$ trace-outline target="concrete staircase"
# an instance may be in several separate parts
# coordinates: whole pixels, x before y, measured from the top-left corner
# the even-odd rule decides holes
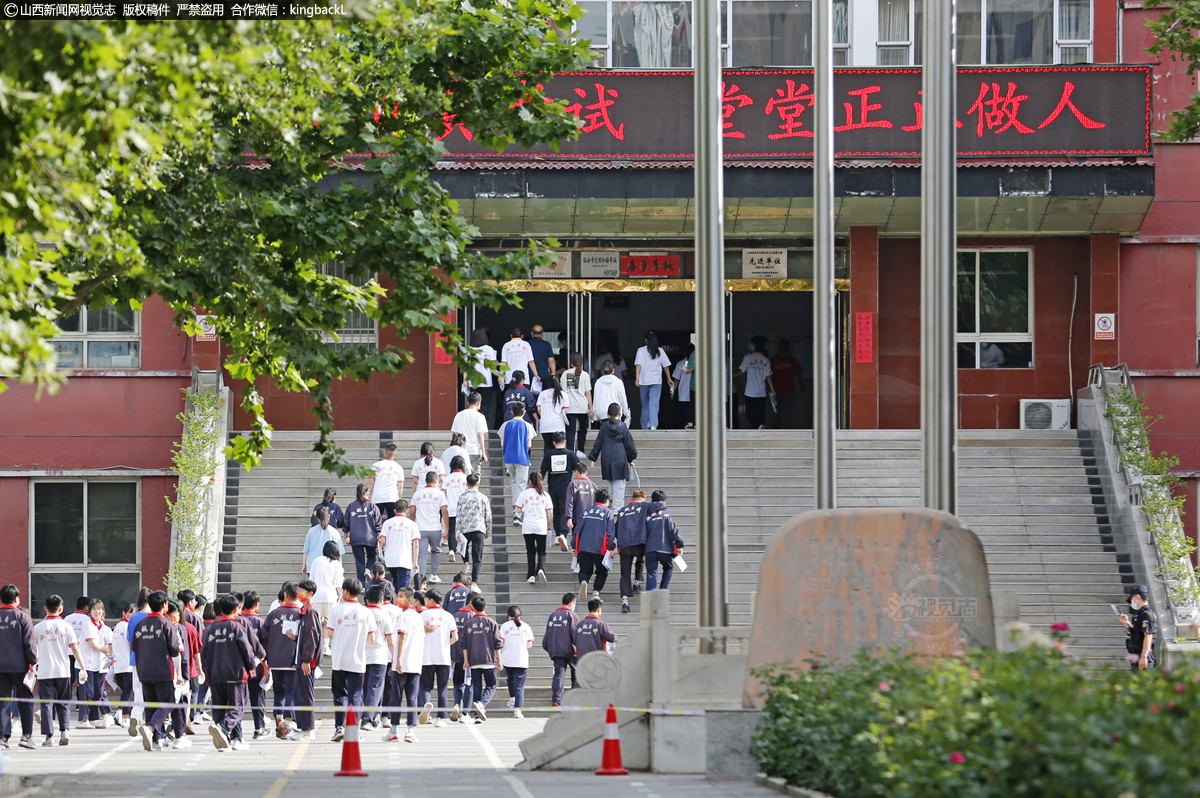
[[[1115,549],[1090,442],[1072,432],[963,431],[960,452],[960,516],[982,538],[994,590],[1018,593],[1022,619],[1042,629],[1059,620],[1070,624],[1073,651],[1093,662],[1122,661],[1124,634],[1107,605],[1120,600],[1124,586],[1132,581],[1131,569]],[[220,565],[220,590],[256,588],[268,602],[285,579],[299,578],[300,549],[311,511],[325,487],[335,487],[343,507],[354,497],[354,481],[336,479],[320,470],[309,433],[278,433],[261,466],[250,472],[232,465],[227,510],[229,520]],[[729,438],[729,578],[730,624],[750,625],[759,566],[768,539],[783,522],[813,506],[812,438],[808,431],[731,431]],[[500,462],[498,442],[494,435],[482,486],[492,498],[495,521],[480,581],[492,615],[501,621],[509,604],[519,604],[536,635],[527,692],[527,703],[547,702],[551,666],[539,647],[545,618],[577,583],[569,568],[571,556],[554,549],[547,554],[548,587],[526,584],[524,541],[519,529],[511,525],[511,500]],[[838,439],[838,497],[840,507],[918,506],[920,438],[916,431],[842,431]],[[662,489],[687,545],[684,558],[695,565],[695,433],[679,431],[633,432],[639,449],[638,470],[644,490]],[[397,459],[408,470],[423,441],[433,441],[439,452],[449,440],[448,432],[343,432],[337,437],[354,461],[368,464],[377,459],[382,439],[399,445]],[[639,607],[636,595],[629,615],[621,615],[616,568],[605,589],[605,619],[620,637],[636,629]],[[673,607],[695,606],[695,571],[676,573],[671,586]],[[440,572],[443,590],[462,565],[443,558]],[[540,461],[540,444],[535,442],[534,461]]]

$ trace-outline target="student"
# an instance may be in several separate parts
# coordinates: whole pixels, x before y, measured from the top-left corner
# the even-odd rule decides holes
[[[570,450],[580,452],[580,457],[586,446],[586,440],[591,418],[594,414],[592,399],[592,389],[591,376],[583,366],[583,357],[579,352],[571,356],[571,368],[563,373],[561,379],[562,388],[568,399],[566,440]]]
[[[485,613],[487,602],[481,595],[476,595],[471,603],[474,613],[465,626],[465,636],[463,648],[464,668],[470,670],[470,681],[465,688],[472,691],[470,700],[463,703],[473,708],[476,724],[487,721],[486,707],[496,691],[496,678],[495,673],[499,660],[499,651],[502,646],[498,624]]]
[[[384,684],[388,676],[388,664],[391,659],[391,650],[394,639],[392,617],[384,606],[386,592],[383,585],[374,585],[365,591],[366,606],[374,617],[377,629],[375,638],[366,645],[366,668],[364,672],[363,703],[367,707],[380,707],[384,692]],[[361,718],[363,725],[377,728],[382,725],[379,710],[364,710]]]
[[[53,746],[53,732],[52,713],[57,717],[60,735],[59,745],[69,745],[69,707],[71,676],[69,657],[73,655],[79,662],[82,658],[73,629],[61,616],[63,605],[61,597],[52,594],[45,601],[46,618],[33,627],[32,634],[31,652],[37,664],[37,677],[38,697],[41,702],[41,731],[44,736],[43,747]],[[88,678],[85,671],[77,676],[83,682]]]
[[[684,429],[694,429],[694,410],[691,386],[694,369],[694,345],[689,345],[687,355],[677,362],[672,375],[678,387],[677,397],[680,405],[685,423]]]
[[[328,620],[340,596],[345,577],[337,546],[334,541],[325,541],[322,556],[313,560],[309,570],[310,577],[318,587],[312,601],[313,607],[319,614],[322,620]]]
[[[447,473],[445,463],[435,456],[434,445],[430,442],[423,442],[420,448],[420,456],[414,463],[411,470],[411,476],[413,485],[412,489],[414,493],[426,483],[425,476],[431,471],[436,472],[438,478],[436,484],[439,489],[443,487],[444,480]]]
[[[620,408],[614,403],[608,407],[608,417],[601,426],[588,458],[593,463],[600,458],[602,462],[602,476],[609,483],[610,493],[617,506],[623,506],[626,483],[632,472],[632,465],[637,456],[637,450],[628,427],[617,416]]]
[[[769,360],[772,374],[772,385],[775,390],[777,405],[775,428],[788,429],[792,427],[797,391],[797,381],[803,388],[803,369],[800,363],[790,352],[790,341],[785,338],[778,342],[776,355]]]
[[[671,362],[665,351],[660,348],[656,334],[652,332],[646,335],[645,340],[646,345],[638,349],[635,358],[635,382],[639,389],[641,404],[641,429],[657,430],[658,420],[663,378],[673,388],[675,384],[670,372]]]
[[[205,721],[211,720],[211,714],[206,709],[206,701],[209,691],[209,686],[206,679],[199,683],[195,695],[193,711],[193,720],[198,718]],[[202,640],[205,631],[217,618],[214,602],[209,602],[203,595],[197,595],[197,611],[202,617],[200,635]],[[132,727],[129,733],[134,734]],[[137,681],[135,673],[135,686]]]
[[[298,666],[293,695],[293,707],[312,707],[315,703],[315,675],[322,663],[324,654],[323,637],[323,624],[318,612],[312,608],[312,598],[318,586],[310,580],[303,580],[298,585],[297,595],[301,605],[301,614],[299,628],[296,634]],[[298,741],[309,741],[315,738],[315,714],[311,709],[294,710],[299,733],[288,735],[287,739]]]
[[[557,707],[562,703],[566,670],[570,668],[572,690],[577,686],[574,668],[577,618],[574,612],[576,597],[573,592],[567,592],[562,599],[562,603],[548,618],[541,646],[550,657],[553,663],[552,692],[552,705]]]
[[[593,651],[611,653],[610,646],[615,645],[617,637],[602,619],[602,601],[599,597],[591,599],[588,603],[589,614],[581,620],[576,628],[576,635],[575,639],[577,658],[582,659],[584,655]]]
[[[614,373],[615,367],[612,360],[603,360],[601,367],[601,374],[597,379],[595,383],[592,401],[592,417],[599,420],[599,413],[606,413],[611,404],[618,404],[618,418],[627,424],[631,418],[631,413],[624,383],[621,377]]]
[[[127,708],[127,717],[135,717],[140,721],[144,720],[146,714],[141,704],[145,699],[137,669],[136,654],[133,650],[132,643],[137,626],[149,613],[148,598],[151,592],[148,588],[143,586],[139,590],[135,603],[135,611],[129,618],[126,628],[126,639],[130,646],[130,659],[132,687],[132,699],[136,705],[132,708]],[[136,724],[131,723],[128,727],[130,736],[136,737],[138,733]]]
[[[750,429],[762,429],[765,425],[767,396],[774,393],[772,363],[765,355],[766,343],[765,338],[757,336],[752,339],[750,353],[746,355],[733,376],[745,376],[744,400],[745,412]]]
[[[632,495],[632,502],[616,512],[616,541],[620,556],[621,570],[620,591],[622,602],[621,613],[630,613],[629,599],[640,587],[645,558],[645,546],[647,535],[646,517],[648,508],[643,491],[637,490]]]
[[[279,606],[268,614],[258,633],[259,640],[266,653],[265,661],[270,673],[273,687],[273,713],[276,726],[275,735],[281,739],[296,731],[295,714],[290,708],[295,705],[293,698],[296,677],[297,645],[295,637],[289,636],[288,631],[298,631],[302,613],[296,585],[289,581],[284,584],[282,590],[283,598]]]
[[[536,394],[524,385],[525,372],[517,371],[512,374],[512,381],[504,395],[504,412],[503,423],[511,420],[516,414],[516,409],[519,404],[535,421],[536,417]]]
[[[607,506],[609,495],[607,490],[602,489],[597,492],[595,504],[585,512],[575,528],[574,543],[574,551],[579,568],[580,587],[579,594],[581,603],[586,600],[588,584],[595,573],[593,597],[598,597],[606,582],[608,570],[602,562],[606,553],[615,548],[615,517],[611,509]]]
[[[256,591],[250,590],[242,594],[242,607],[237,619],[246,627],[254,659],[262,664],[266,657],[265,649],[260,640],[260,633],[265,625],[265,620],[258,612],[260,598]],[[252,671],[247,681],[248,697],[255,729],[253,739],[257,740],[270,736],[270,732],[266,726],[266,691],[262,689],[262,682],[268,678],[269,666],[261,665]]]
[[[674,566],[673,558],[683,550],[684,544],[677,526],[666,509],[666,494],[661,490],[655,490],[651,496],[651,502],[647,508],[647,536],[646,551],[647,573],[647,590],[668,589]],[[657,582],[658,565],[662,565],[663,573],[661,585]]]
[[[424,566],[430,582],[436,583],[441,581],[437,574],[440,563],[442,541],[449,538],[449,527],[448,504],[445,494],[437,487],[438,474],[431,470],[425,474],[425,487],[413,494],[411,504],[415,511],[414,519],[420,532],[419,544],[418,567]]]
[[[397,503],[398,514],[384,522],[380,531],[379,544],[382,549],[384,563],[391,573],[394,590],[408,586],[417,561],[420,531],[415,522],[407,516],[408,502],[400,499]]]
[[[417,719],[417,698],[422,668],[426,632],[424,623],[413,602],[413,590],[402,587],[398,592],[398,599],[403,598],[409,605],[401,615],[397,628],[393,654],[393,694],[396,708],[404,701],[408,707],[406,732],[403,738],[405,742],[416,743],[417,739],[414,732]],[[391,731],[383,737],[385,742],[400,741],[398,732],[401,714],[397,708],[391,712]]]
[[[457,499],[457,531],[466,539],[467,555],[463,560],[471,564],[472,582],[478,579],[483,556],[483,541],[490,536],[492,525],[491,499],[479,491],[480,476],[476,473],[466,477],[466,491]]]
[[[174,630],[179,639],[180,647],[180,655],[172,660],[174,675],[174,702],[187,705],[191,695],[188,691],[189,675],[195,669],[193,649],[189,645],[189,631],[194,635],[195,631],[183,618],[182,604],[169,598],[164,615],[174,626]],[[187,737],[187,717],[188,711],[186,707],[173,707],[169,713],[174,740],[171,748],[180,749],[191,747],[192,743]],[[199,646],[194,653],[199,654]]]
[[[481,462],[487,462],[487,440],[489,425],[489,420],[494,421],[495,415],[495,392],[489,385],[487,391],[491,406],[487,415],[481,411],[482,395],[477,391],[471,392],[467,398],[467,408],[457,413],[451,425],[451,432],[463,438],[462,442],[456,444],[453,436],[451,448],[457,446],[465,448],[470,472],[477,472]],[[442,461],[447,462],[445,452]],[[491,380],[490,371],[487,378]]]
[[[568,531],[565,522],[565,510],[567,502],[567,494],[579,457],[567,445],[569,436],[564,433],[555,433],[551,441],[554,447],[545,451],[539,470],[546,483],[546,488],[553,502],[553,534],[566,536]]]
[[[133,679],[130,662],[130,645],[126,637],[129,620],[135,609],[134,604],[126,604],[122,609],[121,618],[112,629],[113,640],[112,645],[113,663],[112,668],[114,681],[120,691],[121,711],[114,713],[114,721],[117,726],[125,726],[131,714],[129,703],[133,698]]]
[[[98,709],[100,714],[99,725],[93,724],[94,727],[107,728],[116,716],[111,705],[109,695],[115,684],[109,681],[109,673],[113,664],[113,632],[106,622],[106,608],[103,600],[98,600],[99,604],[94,613],[98,623],[97,632],[101,642],[103,650],[99,659],[98,676],[101,686]]]
[[[471,594],[467,593],[465,602],[457,608],[453,615],[456,630],[455,639],[451,647],[451,654],[453,666],[452,675],[454,694],[454,703],[450,715],[450,722],[465,721],[465,713],[461,710],[464,705],[469,708],[472,700],[471,688],[467,680],[470,671],[464,664],[464,653],[466,629],[467,624],[474,615],[474,611],[470,602]]]
[[[357,578],[361,581],[365,581],[367,572],[373,568],[377,559],[378,536],[383,522],[382,516],[377,506],[368,499],[365,485],[359,482],[356,487],[356,499],[348,505],[346,512],[346,531],[355,561]]]
[[[422,617],[426,634],[424,645],[418,704],[423,707],[417,725],[428,723],[433,707],[429,697],[436,683],[439,715],[434,728],[446,727],[447,691],[452,663],[451,648],[459,639],[454,617],[442,607],[442,596],[435,588],[425,593],[425,610]]]
[[[501,662],[506,674],[509,695],[514,701],[514,719],[523,719],[524,697],[524,689],[529,661],[529,650],[532,646],[534,638],[532,628],[522,620],[522,614],[519,606],[513,605],[508,608],[507,615],[508,620],[500,627],[499,633],[502,643]]]
[[[108,651],[103,641],[103,614],[104,602],[99,599],[90,599],[81,613],[77,611],[71,618],[82,617],[84,621],[71,624],[77,630],[76,636],[83,658],[76,660],[78,669],[87,671],[87,681],[80,680],[77,694],[80,701],[89,703],[80,703],[77,718],[79,728],[104,728],[105,724],[101,721],[99,702],[102,696],[101,692],[102,680],[100,673],[103,662],[108,657]]]
[[[501,347],[500,360],[504,365],[501,372],[510,375],[515,382],[518,375],[529,375],[531,379],[541,377],[537,370],[532,349],[529,343],[523,340],[520,328],[513,328],[511,340]]]
[[[9,747],[13,712],[19,715],[22,731],[18,746],[32,750],[33,716],[32,692],[25,684],[26,675],[34,669],[38,661],[34,647],[34,628],[29,614],[20,608],[20,590],[13,584],[7,584],[0,588],[0,699],[16,698],[15,706],[9,703],[2,707],[9,710],[0,714],[3,720],[2,734],[4,749]]]
[[[464,476],[475,472],[470,454],[465,446],[466,438],[462,432],[452,432],[450,445],[445,448],[439,458],[450,471],[454,470],[452,462],[454,457],[458,456],[463,458],[463,468]]]
[[[527,583],[546,582],[544,571],[547,541],[553,513],[553,502],[549,493],[544,489],[541,472],[534,472],[529,475],[529,487],[518,496],[514,505],[523,518],[522,530],[527,554]]]
[[[503,463],[510,482],[511,490],[511,499],[513,503],[523,490],[527,482],[530,463],[530,452],[533,439],[536,433],[534,427],[525,418],[525,404],[516,403],[513,418],[505,422],[499,430]],[[520,516],[515,514],[513,520],[513,526],[521,526]]]
[[[582,517],[584,511],[595,503],[595,496],[597,487],[588,475],[589,468],[587,462],[581,460],[576,463],[572,480],[568,485],[563,518],[567,531],[562,533],[567,538],[571,537],[575,522]]]
[[[96,639],[96,633],[89,609],[92,600],[84,595],[77,598],[75,611],[63,619],[71,626],[81,650],[85,651],[91,648],[89,641]],[[99,687],[94,681],[88,682],[78,680],[79,671],[84,668],[79,659],[73,657],[70,662],[72,682],[76,687],[76,697],[80,703],[91,700],[91,691]],[[79,711],[77,721],[80,726],[87,721],[87,703],[73,704],[71,709]]]
[[[536,405],[539,419],[539,428],[543,438],[545,451],[552,448],[554,436],[559,433],[565,434],[567,426],[567,413],[570,403],[568,398],[560,388],[556,377],[550,376],[544,382],[544,388],[538,396]]]
[[[467,399],[468,408],[474,407],[477,411],[481,411],[489,423],[494,422],[496,415],[496,401],[495,376],[486,361],[497,361],[497,351],[490,346],[487,332],[482,329],[476,329],[471,332],[470,347],[474,357],[474,367],[464,374],[462,387],[464,392],[470,390]],[[456,426],[452,426],[451,430],[462,431]]]
[[[310,526],[318,525],[317,510],[323,507],[327,509],[329,513],[330,525],[338,529],[345,529],[345,516],[343,510],[336,501],[336,490],[329,488],[324,490],[322,501],[315,505],[313,512],[310,518]]]
[[[238,601],[235,595],[227,594],[216,599],[217,618],[205,631],[201,654],[213,701],[213,723],[209,731],[217,750],[245,750],[249,747],[242,738],[241,723],[247,701],[247,677],[257,666],[246,625],[238,619]],[[222,709],[225,705],[234,709]]]
[[[366,497],[372,500],[378,508],[384,521],[394,516],[397,512],[396,505],[403,491],[404,475],[403,468],[394,459],[397,448],[395,444],[389,443],[383,447],[383,458],[372,465],[373,475],[368,479]]]
[[[343,538],[341,532],[331,524],[328,509],[321,506],[316,512],[318,522],[306,534],[303,550],[303,563],[302,572],[311,575],[312,564],[324,552],[326,542],[333,542],[336,546],[336,552],[339,559],[344,553]]]
[[[378,627],[372,612],[358,602],[362,591],[362,584],[355,579],[346,579],[342,586],[342,601],[336,605],[325,624],[325,636],[330,642],[332,662],[332,692],[335,706],[361,706],[363,702],[363,686],[366,667],[366,650],[368,643],[376,640]],[[337,742],[343,741],[345,712],[335,709],[335,730],[332,740]]]
[[[463,455],[455,455],[449,462],[450,473],[446,476],[442,487],[447,499],[449,561],[454,563],[457,544],[457,528],[456,523],[459,499],[467,489],[467,477],[470,472],[467,470],[466,459]]]
[[[175,674],[172,659],[180,654],[180,642],[173,625],[163,614],[168,600],[165,591],[153,591],[147,598],[149,613],[139,621],[134,629],[131,647],[131,659],[135,661],[138,678],[142,687],[142,694],[146,702],[174,703],[175,697]],[[131,718],[130,729],[132,734],[141,736],[144,748],[149,751],[167,749],[165,724],[170,715],[171,709],[160,706],[151,713],[148,707],[145,711],[148,716],[143,724]]]

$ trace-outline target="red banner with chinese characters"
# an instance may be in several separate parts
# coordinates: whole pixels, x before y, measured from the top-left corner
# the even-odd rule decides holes
[[[1145,65],[959,68],[958,76],[958,148],[960,157],[1068,155],[1142,155],[1151,153],[1151,69]],[[447,116],[441,138],[451,155],[507,161],[538,159],[568,160],[611,159],[691,160],[693,145],[693,74],[689,72],[596,72],[557,74],[544,85],[548,98],[567,102],[567,111],[580,118],[580,138],[563,142],[557,153],[542,144],[529,150],[515,147],[503,153],[484,151],[470,131]],[[725,69],[721,113],[726,157],[742,160],[812,157],[814,78],[811,70]],[[883,68],[844,68],[835,73],[835,150],[839,157],[919,157],[924,113],[919,67]]]
[[[447,340],[445,335],[441,333],[435,333],[433,343],[434,351],[434,363],[438,365],[445,365],[454,363],[452,355],[442,346]],[[452,318],[453,314],[448,314],[442,318],[447,324],[452,323]]]
[[[856,363],[873,363],[873,312],[856,312],[855,317],[855,351]]]
[[[678,255],[663,253],[632,253],[626,256],[621,256],[620,265],[620,272],[622,277],[643,277],[647,278],[666,277],[680,277],[680,260]]]

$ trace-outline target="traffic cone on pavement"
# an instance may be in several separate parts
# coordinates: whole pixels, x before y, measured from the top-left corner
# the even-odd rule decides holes
[[[340,777],[368,777],[368,773],[362,769],[358,739],[359,728],[356,714],[353,708],[348,708],[345,718],[345,727],[340,770],[333,775]]]
[[[604,737],[601,768],[594,773],[598,775],[628,775],[629,771],[623,768],[619,736],[619,730],[615,707],[610,703],[607,712]]]

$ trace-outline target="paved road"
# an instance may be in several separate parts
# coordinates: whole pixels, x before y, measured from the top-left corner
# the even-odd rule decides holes
[[[663,776],[643,773],[604,778],[589,773],[541,772],[514,772],[509,769],[521,759],[518,742],[542,729],[543,719],[494,718],[479,726],[452,725],[442,730],[424,726],[417,744],[383,743],[380,732],[364,732],[360,742],[363,767],[372,774],[368,779],[335,779],[332,774],[339,768],[341,745],[329,742],[332,721],[324,720],[318,728],[318,741],[297,744],[273,739],[250,743],[249,751],[217,753],[203,727],[190,749],[148,752],[123,729],[73,730],[70,746],[28,751],[14,747],[5,752],[6,772],[27,777],[20,798],[288,798],[296,795],[314,798],[367,791],[373,798],[412,798],[442,795],[466,795],[472,798],[608,798],[630,796],[649,798],[691,798],[695,796],[766,796],[777,795],[749,783],[712,783],[696,776]]]

